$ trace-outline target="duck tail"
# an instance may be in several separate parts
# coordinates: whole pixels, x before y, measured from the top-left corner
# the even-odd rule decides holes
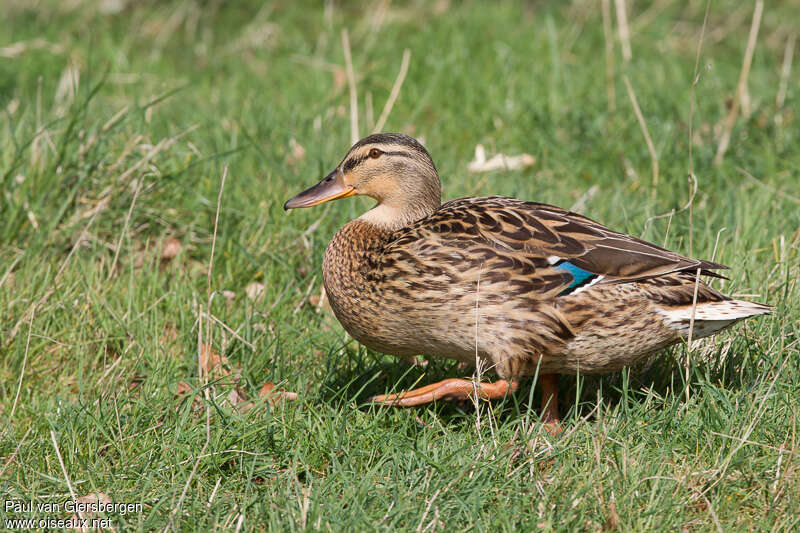
[[[739,321],[749,317],[771,313],[774,308],[769,305],[742,300],[729,299],[720,301],[704,302],[698,302],[695,308],[691,305],[659,309],[670,327],[677,330],[683,335],[688,337],[694,312],[694,325],[693,338],[698,339],[711,335],[734,324]]]

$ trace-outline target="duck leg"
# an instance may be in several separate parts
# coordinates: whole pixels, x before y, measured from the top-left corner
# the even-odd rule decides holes
[[[558,374],[543,374],[538,377],[538,382],[542,389],[541,407],[542,409],[542,420],[551,434],[557,434],[561,432],[560,422],[558,410]]]
[[[465,400],[474,398],[476,388],[479,397],[483,399],[501,399],[518,388],[518,382],[514,380],[510,381],[501,380],[491,383],[476,383],[471,380],[452,378],[416,389],[395,394],[378,395],[369,399],[373,403],[394,406],[411,407],[433,402],[437,400]]]

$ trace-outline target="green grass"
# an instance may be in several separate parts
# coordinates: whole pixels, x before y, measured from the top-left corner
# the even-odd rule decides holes
[[[767,3],[747,83],[751,114],[738,117],[722,165],[712,163],[741,69],[753,8],[747,1],[711,3],[690,122],[691,85],[706,3],[659,2],[630,6],[632,61],[622,59],[613,9],[613,110],[607,99],[605,41],[599,3],[408,3],[334,3],[120,2],[122,11],[102,10],[115,2],[4,1],[0,30],[0,405],[5,423],[0,431],[0,490],[4,500],[65,501],[70,492],[50,435],[52,431],[77,497],[101,491],[117,502],[142,503],[142,511],[113,517],[116,530],[307,530],[718,530],[794,530],[800,521],[799,354],[800,137],[797,50],[782,107],[776,106],[786,43],[800,12],[791,2]],[[731,265],[730,278],[716,287],[776,306],[775,314],[745,323],[693,348],[688,384],[684,378],[688,349],[679,346],[628,372],[601,377],[561,378],[565,434],[551,438],[538,422],[538,390],[527,382],[515,398],[475,409],[443,404],[414,410],[374,409],[364,402],[370,395],[460,374],[451,361],[411,367],[360,347],[329,314],[303,302],[319,294],[322,251],[335,230],[370,205],[359,198],[285,215],[281,203],[332,170],[350,145],[349,98],[340,33],[348,29],[357,81],[361,133],[369,132],[389,94],[406,47],[412,52],[409,71],[385,129],[423,137],[441,173],[445,196],[504,194],[579,209],[593,219],[691,255]],[[209,285],[213,295],[209,311],[237,335],[212,322],[211,342],[241,373],[239,388],[252,399],[267,380],[299,393],[299,401],[238,412],[226,403],[231,377],[205,384],[198,374],[198,336],[208,334]],[[479,142],[491,152],[532,153],[537,163],[524,171],[469,174],[465,168]],[[654,187],[649,154],[622,77],[633,87],[658,155],[659,183]],[[699,187],[689,210],[689,129],[693,127],[692,162]],[[165,238],[180,240],[181,252],[170,262],[159,257]],[[222,199],[211,274],[208,278],[219,192]],[[265,284],[260,298],[248,299],[244,289],[254,281]],[[0,508],[2,518],[46,517],[46,513],[13,513]],[[305,158],[291,158],[291,138],[305,147]],[[181,380],[193,388],[192,396],[174,397]]]

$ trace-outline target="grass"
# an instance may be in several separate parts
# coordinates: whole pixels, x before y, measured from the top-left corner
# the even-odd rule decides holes
[[[795,530],[800,506],[797,418],[800,400],[798,277],[800,273],[800,136],[796,63],[787,76],[783,64],[799,12],[789,1],[765,6],[744,99],[721,165],[713,165],[723,126],[734,102],[753,12],[750,2],[713,1],[703,39],[694,96],[691,89],[706,4],[663,1],[628,7],[632,59],[623,59],[614,2],[609,2],[613,69],[609,77],[601,10],[593,2],[484,3],[292,3],[11,1],[4,4],[0,39],[0,406],[8,422],[0,432],[0,489],[4,500],[62,501],[101,492],[115,502],[142,503],[142,511],[111,515],[116,530],[532,530]],[[459,375],[452,362],[410,367],[355,344],[329,313],[307,303],[319,294],[321,253],[335,230],[370,205],[359,198],[285,215],[283,201],[336,166],[350,144],[350,100],[341,35],[346,28],[351,43],[361,134],[369,132],[390,93],[408,47],[409,70],[384,129],[422,136],[442,175],[445,196],[502,194],[571,207],[607,224],[690,255],[730,264],[730,280],[717,283],[722,290],[777,306],[774,315],[749,321],[693,348],[677,347],[628,372],[600,377],[562,377],[563,435],[551,438],[537,421],[538,390],[527,383],[516,397],[475,410],[446,404],[411,410],[373,409],[364,400],[374,394]],[[479,142],[491,152],[534,154],[533,168],[472,175],[465,168]],[[245,413],[226,402],[239,372],[238,390],[252,400],[267,380],[300,394],[297,402],[271,404],[262,397]],[[201,341],[227,357],[232,372],[201,376],[198,355]],[[651,156],[624,79],[628,78],[658,159],[659,182],[654,185]],[[2,506],[2,518],[68,518],[71,513],[12,512]],[[245,291],[255,281],[265,288],[253,299]],[[689,168],[697,177],[697,193],[690,199]],[[161,257],[165,244],[180,249],[173,259]],[[210,312],[236,334],[205,318]],[[182,381],[192,392],[175,396]]]

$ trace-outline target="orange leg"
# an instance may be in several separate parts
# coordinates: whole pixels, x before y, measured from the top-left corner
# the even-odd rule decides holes
[[[542,397],[541,401],[542,411],[542,421],[547,427],[548,432],[555,435],[561,432],[560,422],[558,410],[558,378],[557,374],[544,374],[538,377],[538,382],[542,389]]]
[[[518,382],[513,380],[509,382],[505,380],[499,380],[493,383],[477,383],[464,379],[451,378],[416,389],[395,394],[380,395],[370,398],[371,402],[379,404],[404,407],[411,407],[433,402],[437,400],[466,400],[474,397],[476,386],[478,395],[481,399],[501,399],[518,388]]]

